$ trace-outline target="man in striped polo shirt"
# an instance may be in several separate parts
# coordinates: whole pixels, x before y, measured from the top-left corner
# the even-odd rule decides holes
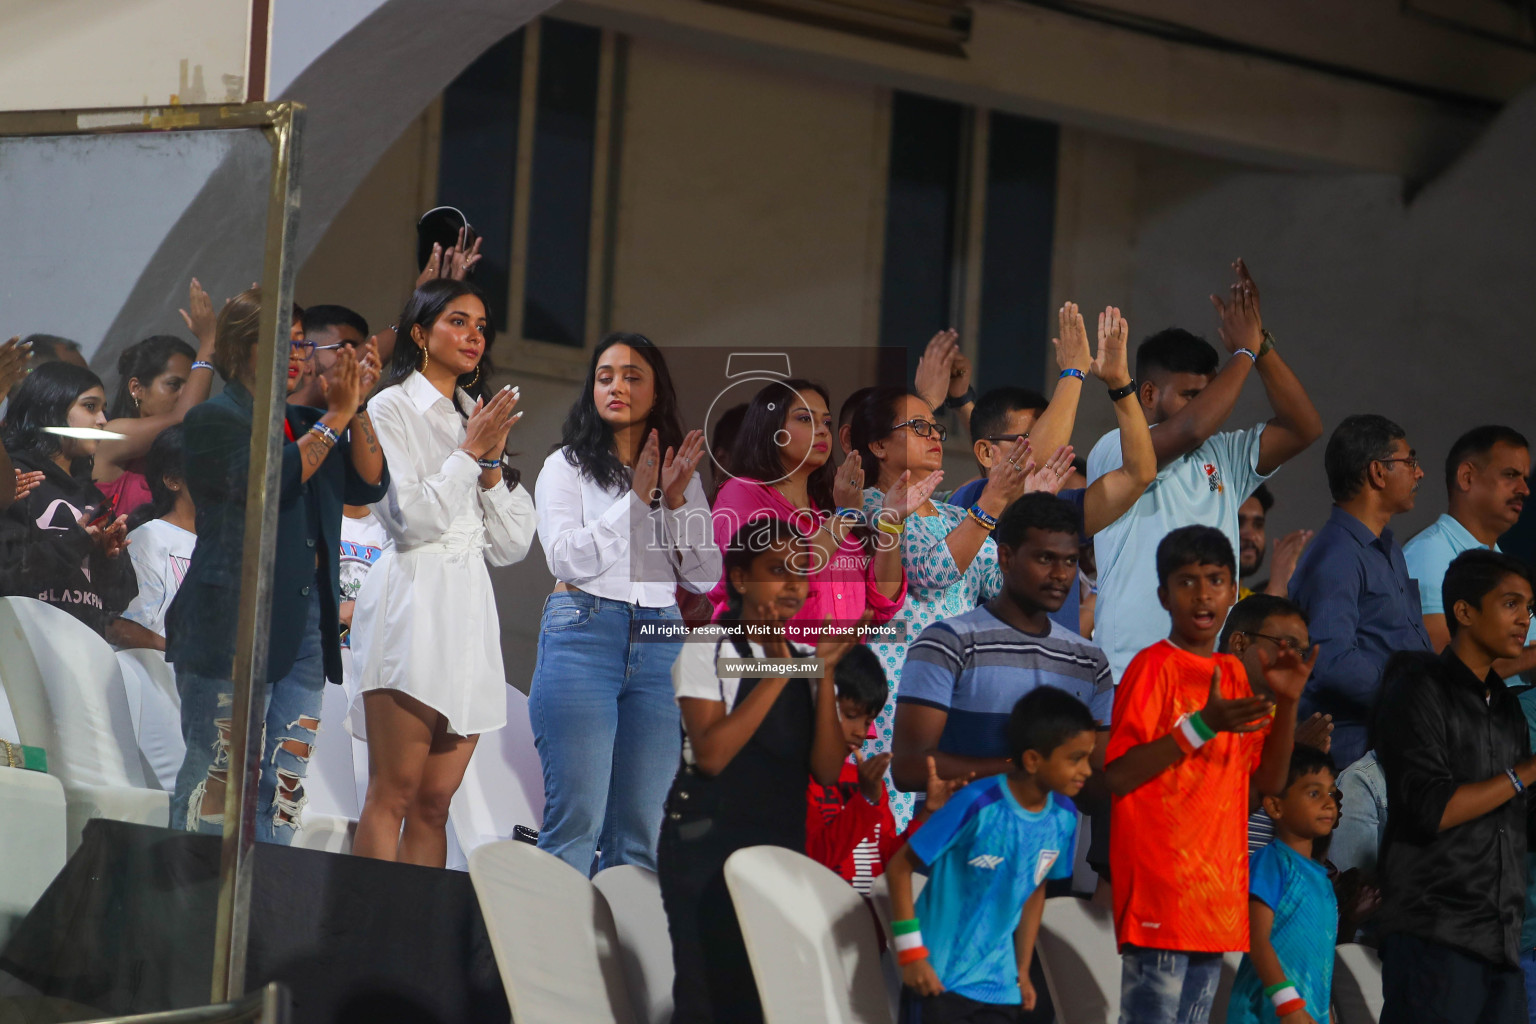
[[[1052,686],[1070,693],[1089,707],[1100,729],[1094,753],[1094,771],[1100,769],[1112,711],[1113,683],[1106,657],[1100,649],[1048,616],[1061,607],[1076,577],[1079,545],[1077,513],[1070,504],[1048,493],[1026,494],[1007,508],[994,531],[1004,590],[981,608],[932,624],[910,645],[900,679],[894,728],[892,776],[898,789],[922,793],[928,781],[927,757],[934,757],[940,778],[984,777],[1010,770],[1006,729],[1009,713],[1022,696],[1040,686]]]

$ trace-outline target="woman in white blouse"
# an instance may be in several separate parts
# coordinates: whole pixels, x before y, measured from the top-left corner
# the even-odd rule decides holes
[[[642,335],[618,333],[605,337],[596,348],[583,390],[567,416],[561,448],[547,458],[536,484],[539,536],[557,586],[543,611],[537,661],[529,696],[530,720],[543,767],[546,807],[538,845],[588,875],[596,850],[601,850],[601,869],[630,862],[654,871],[663,805],[682,753],[679,713],[672,692],[671,669],[681,647],[683,625],[674,599],[678,585],[702,595],[719,581],[722,561],[713,540],[711,516],[696,469],[705,447],[701,430],[682,434],[673,386],[660,350]]]
[[[482,293],[470,282],[442,279],[418,287],[398,321],[399,337],[380,390],[367,404],[390,469],[391,486],[384,500],[372,507],[389,540],[356,597],[350,636],[353,662],[364,707],[369,751],[369,784],[353,847],[354,854],[437,867],[445,865],[448,811],[480,734],[505,725],[505,681],[497,613],[487,565],[506,566],[525,557],[535,532],[534,509],[526,490],[503,481],[502,456],[518,391],[507,387],[487,399],[482,393],[488,368],[482,361],[493,337]]]

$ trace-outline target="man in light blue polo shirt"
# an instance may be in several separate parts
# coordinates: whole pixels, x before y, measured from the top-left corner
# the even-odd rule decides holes
[[[1445,475],[1448,494],[1448,511],[1405,544],[1403,551],[1410,577],[1418,582],[1424,624],[1435,650],[1443,650],[1450,640],[1440,586],[1450,562],[1460,553],[1480,546],[1498,551],[1497,539],[1515,524],[1530,493],[1527,480],[1530,470],[1529,446],[1524,436],[1506,426],[1490,425],[1473,428],[1455,441],[1447,458]],[[1532,622],[1524,653],[1517,659],[1498,661],[1494,669],[1508,679],[1536,668],[1536,620]]]
[[[1117,682],[1135,654],[1167,637],[1171,623],[1157,596],[1156,548],[1165,536],[1175,528],[1199,524],[1219,528],[1239,550],[1238,509],[1264,479],[1322,435],[1322,422],[1300,382],[1281,357],[1261,320],[1257,287],[1239,259],[1230,304],[1212,296],[1220,318],[1219,337],[1231,357],[1218,373],[1218,353],[1208,342],[1183,329],[1169,328],[1144,340],[1136,354],[1137,394],[1151,431],[1159,473],[1131,509],[1093,537],[1099,578],[1093,640],[1103,648]],[[1256,372],[1275,415],[1269,420],[1240,431],[1218,432],[1235,405],[1246,380]],[[1119,430],[1101,437],[1087,458],[1089,484],[1121,465]]]

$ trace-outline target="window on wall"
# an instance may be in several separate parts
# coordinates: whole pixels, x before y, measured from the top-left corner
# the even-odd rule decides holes
[[[585,365],[585,352],[606,327],[607,283],[602,255],[605,250],[615,125],[613,96],[617,43],[612,32],[546,17],[493,46],[444,91],[438,202],[460,208],[482,235],[484,259],[475,279],[488,292],[520,365],[568,376]]]
[[[1057,128],[1052,124],[900,92],[893,94],[879,338],[882,347],[905,348],[912,367],[932,334],[950,325],[960,330],[978,391],[1006,384],[1042,387],[1050,332],[1050,273],[1054,223]]]

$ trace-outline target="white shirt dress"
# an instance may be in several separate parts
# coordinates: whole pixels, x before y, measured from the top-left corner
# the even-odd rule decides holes
[[[379,689],[400,690],[443,715],[451,732],[468,737],[501,728],[506,722],[505,674],[500,645],[500,627],[487,565],[506,566],[525,558],[537,529],[533,501],[520,485],[509,490],[503,483],[482,491],[476,461],[458,448],[466,435],[465,418],[419,373],[414,372],[402,384],[384,389],[368,402],[373,423],[387,459],[391,481],[386,498],[371,507],[389,539],[357,594],[350,644],[360,694]],[[473,401],[460,389],[456,400],[467,414]]]

